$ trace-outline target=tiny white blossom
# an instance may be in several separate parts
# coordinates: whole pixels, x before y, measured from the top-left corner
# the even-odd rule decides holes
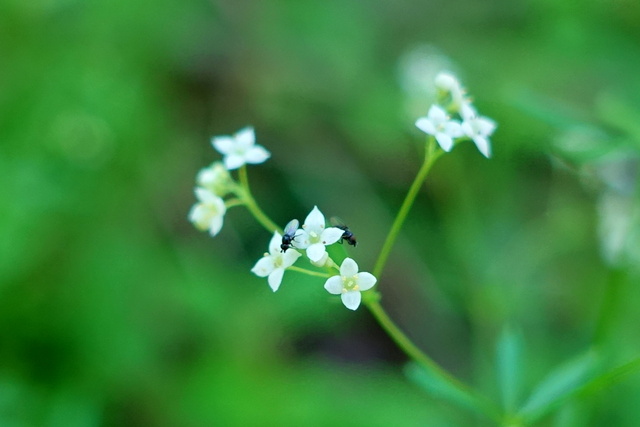
[[[352,258],[345,258],[340,268],[340,275],[330,277],[325,283],[324,288],[330,293],[336,295],[340,295],[343,303],[349,310],[355,310],[359,307],[361,300],[361,291],[365,291],[371,289],[375,284],[377,280],[373,275],[367,272],[358,272],[358,265]]]
[[[264,147],[255,144],[255,135],[253,127],[245,127],[232,136],[218,136],[212,138],[212,144],[220,153],[224,155],[224,160],[225,167],[229,170],[237,169],[245,164],[258,164],[263,162],[269,158],[270,154]]]
[[[489,137],[495,130],[497,126],[494,121],[486,117],[479,117],[476,111],[469,103],[465,103],[462,107],[460,113],[463,119],[461,127],[464,134],[470,138],[475,144],[479,150],[485,157],[489,158],[491,154],[491,149]]]
[[[325,228],[325,217],[315,205],[312,210],[306,218],[302,228],[295,237],[295,247],[301,249],[306,249],[307,255],[312,262],[320,262],[326,253],[325,245],[330,245],[337,242],[342,236],[344,231],[336,227]]]
[[[460,83],[455,76],[446,72],[440,72],[435,79],[435,87],[445,96],[450,96],[451,105],[449,107],[449,111],[457,112],[464,100],[464,90]]]
[[[435,137],[437,142],[443,150],[449,152],[453,146],[453,139],[462,135],[462,131],[460,123],[449,118],[445,110],[436,105],[432,105],[429,110],[427,116],[417,119],[415,125],[424,132]]]
[[[222,227],[224,214],[226,213],[226,207],[223,200],[209,190],[204,188],[196,188],[195,193],[199,202],[193,206],[189,214],[189,220],[194,223],[195,227],[203,231],[208,230],[212,236],[216,236]]]
[[[286,252],[282,252],[280,247],[282,240],[282,236],[276,230],[269,244],[269,253],[266,253],[255,265],[251,270],[255,274],[260,277],[268,277],[268,283],[274,292],[277,291],[281,283],[285,269],[293,265],[301,254],[295,250],[290,248]]]
[[[199,186],[206,188],[218,196],[222,197],[229,192],[232,182],[230,174],[222,162],[214,162],[211,166],[201,169],[198,174],[196,179]]]

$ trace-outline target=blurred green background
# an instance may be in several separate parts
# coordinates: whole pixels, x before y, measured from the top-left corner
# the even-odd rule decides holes
[[[294,217],[303,219],[316,203],[326,215],[340,215],[358,236],[359,246],[350,252],[364,271],[369,270],[421,160],[424,137],[412,124],[429,107],[432,76],[443,68],[457,73],[481,112],[498,122],[492,159],[486,160],[467,142],[436,163],[379,283],[384,306],[405,331],[442,365],[492,398],[499,399],[494,348],[506,323],[522,333],[524,371],[519,400],[554,367],[592,346],[595,336],[613,360],[623,361],[640,354],[638,267],[640,244],[637,174],[640,145],[640,3],[631,0],[543,1],[275,1],[1,0],[0,11],[0,426],[179,426],[274,425],[427,426],[486,425],[483,421],[431,396],[402,374],[406,360],[364,308],[350,313],[316,281],[288,272],[278,294],[248,271],[265,250],[270,237],[242,208],[231,208],[218,238],[196,231],[187,220],[197,170],[220,158],[208,143],[211,135],[230,134],[248,124],[255,126],[258,142],[273,152],[270,161],[249,170],[254,192],[265,211],[281,225]],[[636,374],[539,422],[551,426],[639,425],[640,378]]]

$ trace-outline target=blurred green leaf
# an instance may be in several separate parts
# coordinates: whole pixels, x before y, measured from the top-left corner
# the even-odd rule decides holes
[[[497,369],[497,378],[499,385],[503,407],[508,412],[512,412],[516,407],[521,390],[522,372],[522,364],[523,338],[520,332],[509,325],[505,325],[497,343],[496,355]]]
[[[519,411],[519,415],[525,422],[530,423],[553,410],[560,404],[562,400],[570,397],[589,381],[595,377],[597,368],[600,361],[595,352],[589,350],[587,353],[576,358],[564,364],[552,372],[539,384]]]
[[[486,405],[475,396],[456,387],[450,382],[444,381],[441,376],[437,375],[427,370],[415,363],[408,363],[405,367],[405,374],[414,382],[427,392],[435,397],[449,402],[478,414],[485,414],[493,409],[488,409]]]

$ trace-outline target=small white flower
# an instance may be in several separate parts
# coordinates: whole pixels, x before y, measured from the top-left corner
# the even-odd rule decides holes
[[[232,182],[230,174],[222,162],[214,162],[211,166],[201,169],[197,176],[197,181],[198,185],[207,189],[214,193],[216,195],[221,197],[229,192]]]
[[[340,275],[330,277],[325,283],[324,288],[330,293],[336,295],[340,295],[343,303],[349,310],[355,310],[359,307],[361,300],[361,291],[365,291],[371,289],[375,284],[377,280],[373,275],[367,272],[358,272],[358,265],[352,258],[345,258],[340,268]]]
[[[196,188],[195,193],[199,201],[192,208],[189,214],[189,220],[194,223],[195,227],[203,231],[208,230],[212,236],[216,236],[222,227],[224,214],[226,213],[226,207],[223,200],[209,190],[202,188]]]
[[[295,237],[294,243],[296,248],[302,249],[306,249],[307,255],[312,262],[318,262],[322,259],[326,252],[325,245],[330,245],[337,242],[343,236],[344,231],[336,227],[325,228],[325,219],[323,215],[315,205],[312,210],[306,218],[302,228]]]
[[[255,135],[253,127],[245,127],[232,136],[220,136],[212,138],[212,144],[218,151],[224,155],[224,160],[225,167],[229,170],[237,169],[247,163],[252,164],[258,164],[263,162],[270,157],[270,153],[263,147],[259,145],[255,145]]]
[[[492,120],[485,117],[479,117],[476,111],[469,103],[465,103],[462,107],[460,113],[463,119],[461,127],[464,134],[473,140],[473,141],[479,150],[485,157],[489,158],[491,153],[491,148],[489,138],[498,125]]]
[[[435,79],[435,85],[437,89],[441,94],[442,97],[450,97],[449,111],[457,112],[457,111],[463,103],[464,99],[464,90],[456,77],[451,74],[444,72],[440,72]]]
[[[301,254],[295,250],[290,248],[286,252],[282,252],[280,247],[282,240],[282,236],[276,230],[269,244],[269,253],[266,253],[264,257],[259,260],[251,270],[255,274],[260,277],[264,277],[268,276],[268,283],[274,292],[277,291],[281,283],[285,269],[293,265]]]
[[[440,146],[443,150],[449,152],[453,146],[453,139],[462,135],[462,131],[460,123],[450,119],[444,109],[434,104],[429,110],[427,116],[419,118],[415,124],[419,129],[430,135],[433,135]]]

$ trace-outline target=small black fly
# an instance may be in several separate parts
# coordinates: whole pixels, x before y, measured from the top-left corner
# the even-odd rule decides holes
[[[281,252],[286,252],[286,250],[293,247],[292,243],[295,238],[295,234],[298,229],[299,225],[299,221],[297,219],[293,219],[286,225],[284,229],[284,233],[282,237]]]
[[[357,243],[356,238],[349,228],[345,225],[343,221],[336,217],[331,217],[330,221],[332,225],[342,230],[343,230],[343,234],[340,240],[340,244],[344,240],[350,245],[356,247]]]

